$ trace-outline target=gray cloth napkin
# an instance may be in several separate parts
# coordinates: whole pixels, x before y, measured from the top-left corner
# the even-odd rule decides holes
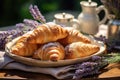
[[[31,66],[17,62],[13,60],[13,59],[6,55],[4,51],[0,51],[0,69],[16,69],[29,72],[35,72],[39,73],[48,74],[53,76],[58,79],[63,79],[72,77],[74,73],[75,69],[74,65],[65,66],[63,67],[49,68],[44,68]]]

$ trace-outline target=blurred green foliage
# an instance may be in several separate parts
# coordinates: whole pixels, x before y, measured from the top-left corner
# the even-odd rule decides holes
[[[6,26],[13,25],[17,23],[19,23],[23,21],[23,19],[28,18],[28,19],[32,19],[32,17],[29,12],[29,8],[30,4],[37,5],[43,15],[48,14],[48,13],[57,11],[62,10],[66,10],[70,11],[68,10],[75,11],[81,11],[80,2],[80,1],[84,1],[82,0],[0,0],[0,11],[1,9],[0,14],[0,27],[2,26]],[[101,4],[100,0],[91,0],[97,2],[99,4]]]

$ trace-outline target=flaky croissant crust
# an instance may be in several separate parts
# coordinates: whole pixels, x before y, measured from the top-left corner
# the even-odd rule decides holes
[[[30,43],[44,44],[45,43],[58,40],[59,39],[65,38],[68,34],[67,30],[66,30],[62,27],[59,25],[52,23],[45,23],[47,24],[43,24],[38,27],[32,31],[28,34],[27,39],[26,41]]]
[[[65,53],[64,48],[60,43],[56,42],[52,42],[48,43],[41,45],[39,49],[34,53],[33,58],[35,58],[43,60],[49,60],[54,61],[63,60],[65,56]]]
[[[59,42],[65,46],[74,42],[78,42],[91,43],[91,40],[87,37],[81,33],[79,31],[72,28],[66,27],[68,28],[64,28],[68,31],[68,34],[65,38],[57,40],[59,41],[57,42]]]
[[[26,39],[23,35],[16,43],[14,46],[13,45],[10,51],[11,53],[21,56],[32,56],[34,52],[35,52],[37,48],[37,44],[33,44],[29,43],[26,42]]]
[[[89,44],[81,42],[75,42],[73,43],[72,43],[66,46],[65,49],[66,57],[64,58],[69,59],[81,58],[84,57],[89,56],[99,51],[100,49],[100,47],[96,45],[92,44]]]

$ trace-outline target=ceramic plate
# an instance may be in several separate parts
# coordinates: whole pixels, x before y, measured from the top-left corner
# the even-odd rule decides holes
[[[91,38],[92,44],[98,45],[100,48],[100,50],[96,53],[90,56],[89,56],[82,58],[71,59],[65,60],[60,60],[56,62],[50,61],[43,61],[39,60],[26,57],[19,56],[11,53],[10,50],[11,48],[16,42],[20,37],[17,38],[6,44],[5,50],[7,55],[14,59],[15,60],[22,63],[33,66],[44,67],[55,67],[68,65],[77,63],[82,62],[88,59],[94,55],[98,55],[102,54],[105,50],[105,48],[104,43],[100,42],[101,41],[96,41],[94,38],[90,37],[89,36],[90,40]]]

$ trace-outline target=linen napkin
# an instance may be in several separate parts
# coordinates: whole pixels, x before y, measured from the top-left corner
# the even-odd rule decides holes
[[[29,72],[33,72],[47,74],[51,75],[58,79],[63,79],[70,78],[71,76],[71,79],[74,73],[75,69],[74,65],[71,65],[62,67],[48,68],[43,68],[39,67],[31,66],[24,64],[18,62],[14,60],[8,56],[6,55],[4,51],[0,51],[0,69],[16,69]]]

